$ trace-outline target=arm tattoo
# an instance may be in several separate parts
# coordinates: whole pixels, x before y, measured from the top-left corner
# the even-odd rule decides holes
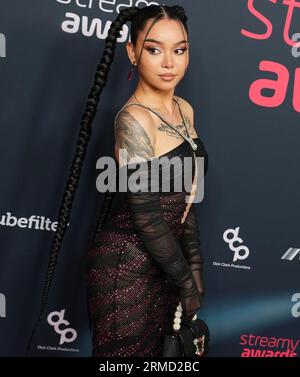
[[[145,130],[141,125],[128,111],[124,110],[119,115],[116,121],[115,129],[116,143],[116,148],[119,154],[120,158],[119,165],[127,164],[130,159],[135,162],[141,161],[140,157],[146,160],[151,160],[154,156],[154,149],[150,139]],[[120,153],[119,149],[125,149],[127,154],[127,159],[122,158],[122,154]]]

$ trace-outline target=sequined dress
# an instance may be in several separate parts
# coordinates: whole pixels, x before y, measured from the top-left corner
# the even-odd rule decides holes
[[[160,184],[155,202],[144,203],[140,208],[149,214],[148,222],[138,227],[129,200],[127,192],[116,192],[106,221],[100,234],[95,239],[87,254],[87,272],[86,276],[88,300],[88,305],[92,328],[92,355],[96,357],[161,356],[163,348],[163,335],[171,330],[175,311],[179,301],[179,289],[169,274],[180,275],[180,269],[177,273],[171,269],[181,268],[180,263],[171,263],[172,256],[165,255],[166,265],[170,257],[169,270],[163,264],[157,263],[158,257],[149,254],[147,239],[157,231],[159,226],[164,226],[164,235],[152,242],[161,241],[155,249],[162,254],[169,248],[174,250],[174,245],[181,245],[180,253],[193,248],[200,253],[200,243],[194,202],[191,207],[184,223],[180,223],[187,205],[185,198],[190,191],[183,188],[181,192],[176,192],[173,186],[175,178],[179,173],[183,178],[185,164],[182,164],[182,169],[171,170],[170,180],[171,184],[169,192],[162,192]],[[184,157],[193,157],[198,156],[205,157],[205,175],[207,168],[207,153],[200,138],[192,138],[197,145],[197,149],[194,153],[190,144],[185,140],[179,145],[158,158],[178,156],[182,162]],[[193,178],[195,174],[195,158],[192,158]],[[187,237],[185,245],[182,240],[186,228]],[[153,212],[153,203],[157,204],[158,211]]]

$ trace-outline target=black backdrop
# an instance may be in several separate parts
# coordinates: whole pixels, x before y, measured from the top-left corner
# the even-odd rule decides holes
[[[211,356],[280,355],[275,351],[298,357],[300,303],[299,270],[299,144],[300,135],[299,114],[300,91],[298,66],[300,62],[292,48],[292,37],[300,20],[299,9],[284,0],[208,0],[167,1],[168,5],[184,5],[189,19],[191,58],[187,75],[175,92],[193,104],[197,131],[209,153],[209,169],[205,182],[205,200],[197,206],[205,264],[206,297],[199,313],[209,324],[212,337]],[[80,121],[96,68],[101,56],[107,29],[121,8],[134,5],[143,6],[151,1],[32,0],[22,1],[2,0],[0,6],[0,117],[1,131],[0,260],[0,356],[22,356],[39,308],[43,281],[60,201],[76,144]],[[125,48],[128,37],[128,23],[119,42],[107,85],[102,96],[93,126],[93,133],[71,216],[70,223],[59,258],[46,315],[34,339],[32,356],[90,356],[91,350],[84,282],[84,259],[95,225],[103,197],[95,188],[96,160],[103,155],[113,155],[113,120],[116,112],[131,94],[136,82],[127,82],[127,73],[130,67]],[[58,329],[51,325],[52,312],[59,312],[60,318],[65,320]],[[70,342],[64,341],[64,336],[74,339]]]

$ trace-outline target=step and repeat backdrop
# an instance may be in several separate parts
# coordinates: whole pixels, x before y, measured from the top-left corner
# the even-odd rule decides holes
[[[298,357],[300,352],[300,286],[299,282],[300,250],[299,216],[300,212],[299,178],[300,142],[300,0],[176,0],[165,4],[185,6],[190,34],[190,64],[185,78],[176,89],[176,94],[188,100],[194,108],[197,133],[204,142],[209,155],[209,167],[205,182],[204,201],[196,205],[205,265],[206,296],[197,315],[207,321],[211,331],[211,356],[270,357]],[[107,31],[121,9],[135,5],[140,7],[159,2],[127,0],[6,0],[0,4],[0,147],[1,181],[0,206],[0,356],[23,356],[33,326],[37,318],[51,243],[57,223],[59,205],[75,149],[81,119],[97,65],[101,58]],[[113,156],[113,121],[116,113],[135,88],[136,78],[128,82],[127,77],[130,66],[125,47],[129,37],[129,22],[119,37],[114,61],[93,125],[93,132],[64,242],[59,256],[47,309],[33,340],[30,356],[91,356],[91,344],[85,288],[85,259],[104,196],[96,190],[96,160],[103,155]]]

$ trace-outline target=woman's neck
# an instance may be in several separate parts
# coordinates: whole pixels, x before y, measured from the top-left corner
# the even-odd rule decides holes
[[[162,110],[167,112],[172,113],[172,112],[174,108],[174,103],[173,99],[174,95],[174,90],[173,90],[166,92],[156,92],[149,90],[145,91],[145,89],[138,86],[137,87],[133,93],[133,97],[136,101],[141,103],[154,109]]]

